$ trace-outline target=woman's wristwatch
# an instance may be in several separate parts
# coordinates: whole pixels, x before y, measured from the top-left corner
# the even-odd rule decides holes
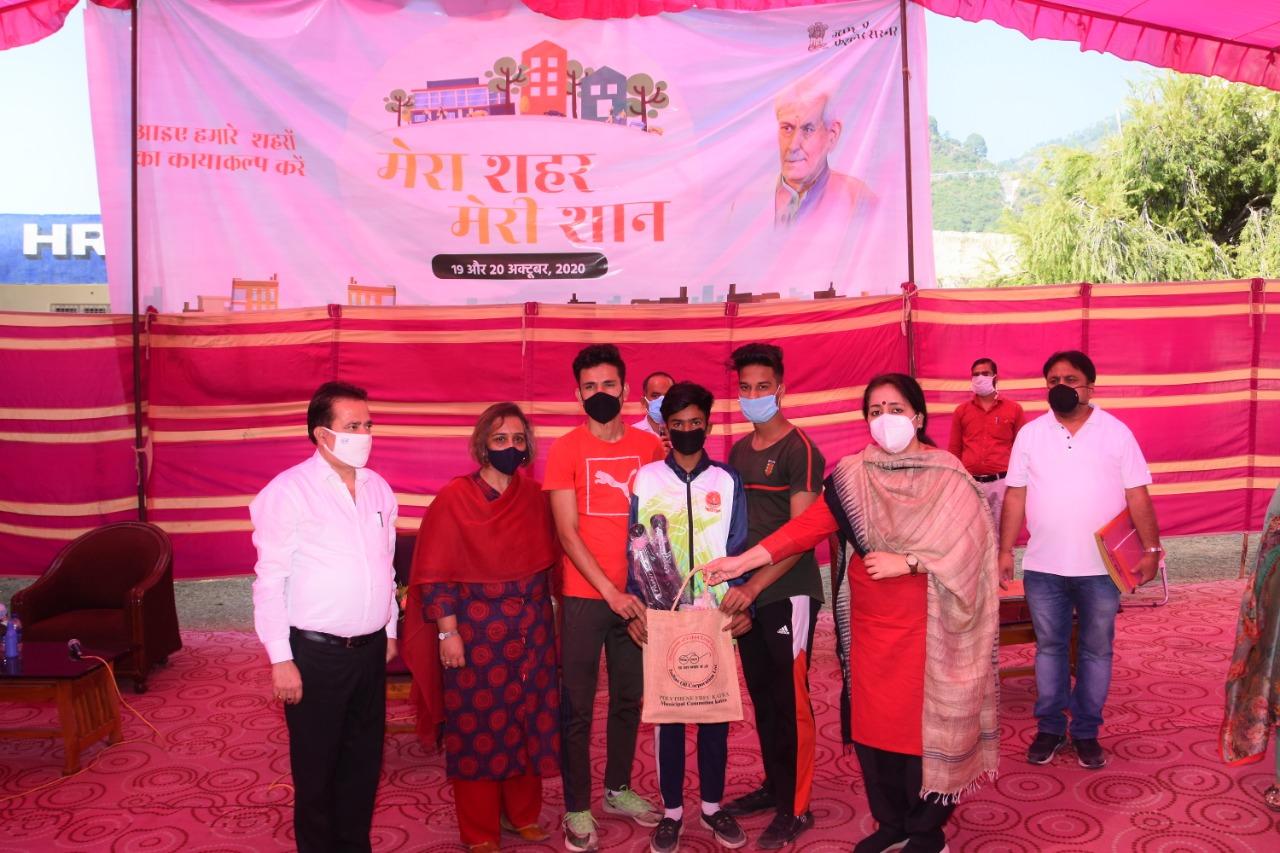
[[[458,636],[458,632],[456,629],[451,631],[441,632],[438,633],[438,640],[443,641],[451,637]]]
[[[912,554],[905,554],[905,560],[911,574],[912,576],[919,574],[920,564],[919,558]]]

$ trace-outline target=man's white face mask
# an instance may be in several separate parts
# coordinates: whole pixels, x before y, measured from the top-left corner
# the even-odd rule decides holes
[[[330,451],[334,457],[345,464],[357,469],[365,467],[370,456],[373,436],[367,433],[340,433],[325,427],[325,431],[334,437],[334,443]]]
[[[993,393],[995,388],[995,377],[988,375],[975,375],[971,377],[971,385],[975,395],[984,397]]]

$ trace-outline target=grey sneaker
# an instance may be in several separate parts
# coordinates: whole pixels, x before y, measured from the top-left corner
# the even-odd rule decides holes
[[[1039,732],[1029,747],[1027,753],[1027,761],[1032,764],[1039,765],[1048,764],[1066,743],[1068,739],[1063,735],[1057,735],[1045,732]]]
[[[1097,739],[1091,738],[1089,739],[1073,739],[1072,743],[1076,753],[1079,765],[1087,769],[1100,769],[1106,766],[1108,761],[1107,756]]]
[[[590,811],[569,812],[563,817],[564,841],[565,849],[574,853],[584,853],[598,850],[598,839],[596,831],[596,822]]]
[[[636,824],[646,827],[656,827],[660,822],[661,814],[646,800],[637,794],[628,787],[624,787],[615,794],[606,792],[603,808],[605,812],[621,815],[632,819]]]

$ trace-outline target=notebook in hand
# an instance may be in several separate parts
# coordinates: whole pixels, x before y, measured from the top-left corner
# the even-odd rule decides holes
[[[1113,582],[1121,593],[1132,593],[1144,582],[1136,569],[1144,554],[1143,546],[1126,508],[1094,534],[1103,561]]]

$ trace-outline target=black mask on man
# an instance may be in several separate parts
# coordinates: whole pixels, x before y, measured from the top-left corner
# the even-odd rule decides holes
[[[509,447],[498,450],[487,450],[488,463],[502,474],[509,476],[515,473],[517,469],[529,459],[528,450],[514,447]]]
[[[608,423],[615,419],[621,411],[621,402],[618,397],[603,391],[599,391],[582,401],[586,414],[593,420],[602,424]]]
[[[1053,411],[1061,415],[1070,414],[1080,403],[1079,395],[1076,389],[1066,385],[1059,384],[1052,387],[1048,393],[1048,402]]]
[[[690,456],[698,453],[703,449],[706,438],[706,429],[701,428],[690,430],[668,430],[668,436],[674,450],[683,455]]]

